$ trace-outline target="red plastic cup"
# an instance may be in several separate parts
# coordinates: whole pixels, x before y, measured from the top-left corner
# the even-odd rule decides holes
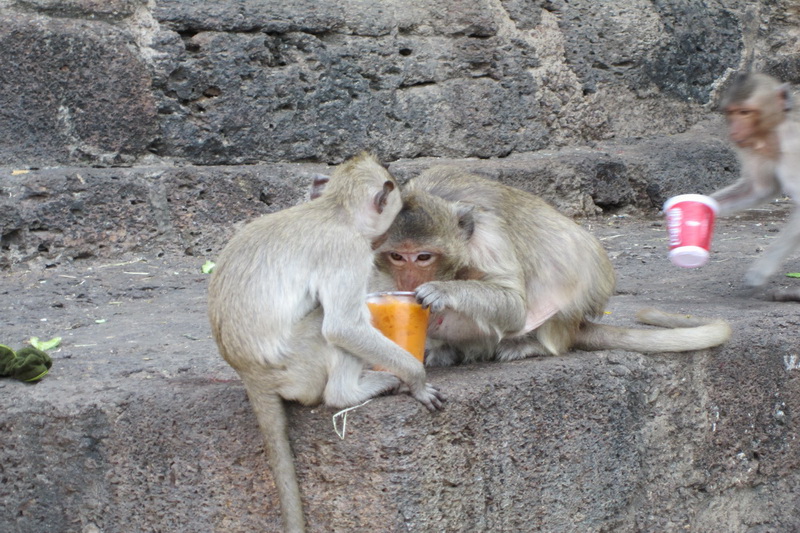
[[[671,262],[677,266],[688,268],[700,267],[708,261],[715,217],[720,205],[712,197],[696,194],[687,194],[673,197],[667,200],[662,208],[666,216],[670,250],[669,255]]]

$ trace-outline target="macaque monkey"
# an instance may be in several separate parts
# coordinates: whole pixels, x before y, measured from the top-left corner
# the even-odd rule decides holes
[[[792,198],[796,205],[784,228],[775,241],[751,266],[745,275],[744,284],[750,287],[760,287],[779,269],[782,263],[800,244],[800,161],[800,125],[789,117],[791,102],[788,86],[767,75],[759,74],[740,74],[735,78],[721,104],[727,119],[730,140],[735,144],[741,164],[741,177],[737,182],[712,194],[720,206],[719,215],[724,216],[755,206],[775,197],[782,192]]]
[[[573,347],[586,350],[621,349],[643,352],[665,352],[703,349],[725,343],[732,331],[723,320],[710,321],[649,310],[639,312],[638,321],[672,329],[632,329],[599,324],[588,319],[602,315],[615,287],[615,274],[606,253],[596,238],[534,195],[454,168],[439,166],[424,172],[404,186],[404,205],[379,249],[372,283],[375,289],[415,290],[418,301],[431,310],[427,365],[445,365],[489,359],[512,360],[535,355],[558,355]]]
[[[283,400],[345,408],[381,394],[397,390],[402,381],[413,396],[430,410],[441,409],[443,397],[427,382],[423,364],[371,326],[365,298],[373,260],[372,241],[386,232],[401,207],[400,192],[393,177],[371,155],[362,154],[337,167],[323,193],[315,200],[255,219],[236,234],[222,251],[209,286],[209,316],[213,335],[223,358],[239,373],[261,429],[280,500],[285,531],[293,533],[305,530],[304,518],[289,440]],[[390,372],[367,370],[376,364]]]

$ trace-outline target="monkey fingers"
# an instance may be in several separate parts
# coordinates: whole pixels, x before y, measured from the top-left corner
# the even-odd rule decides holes
[[[417,301],[421,304],[423,308],[429,308],[432,313],[439,313],[449,306],[449,297],[443,287],[443,283],[435,282],[429,282],[422,285],[415,290]]]
[[[446,399],[442,393],[432,385],[429,383],[425,383],[423,387],[415,391],[411,390],[411,395],[420,402],[430,411],[434,411],[441,410]]]

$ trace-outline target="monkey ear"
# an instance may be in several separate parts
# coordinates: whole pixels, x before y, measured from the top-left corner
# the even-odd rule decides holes
[[[469,240],[473,234],[475,229],[475,219],[474,212],[475,206],[470,204],[460,203],[461,202],[455,204],[456,214],[458,222],[458,226],[466,240]]]
[[[783,101],[783,111],[786,112],[791,111],[793,104],[793,100],[792,95],[790,91],[790,85],[787,83],[783,83],[778,89],[778,94],[779,98]]]
[[[330,177],[326,175],[322,174],[314,174],[312,184],[310,190],[310,199],[313,200],[321,196],[324,190],[330,179]]]
[[[382,214],[385,207],[387,205],[390,194],[395,190],[395,183],[389,180],[385,180],[382,190],[375,196],[374,202],[374,206],[378,214]]]

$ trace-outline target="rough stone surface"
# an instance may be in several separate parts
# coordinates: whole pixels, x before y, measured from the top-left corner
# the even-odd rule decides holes
[[[305,199],[314,173],[331,173],[331,166],[299,163],[211,167],[53,168],[15,174],[14,168],[0,168],[0,267],[33,260],[53,264],[76,258],[110,257],[123,252],[155,249],[195,255],[215,255],[231,234],[236,224]],[[631,144],[619,142],[597,143],[591,147],[566,147],[559,150],[517,154],[501,159],[460,159],[424,158],[394,161],[388,167],[402,182],[434,164],[451,164],[541,195],[567,215],[590,217],[605,212],[646,212],[659,208],[669,196],[683,192],[709,192],[737,178],[738,164],[728,144],[718,136],[722,128],[716,123],[683,134]]]
[[[781,225],[789,204],[781,201],[753,214],[718,221],[711,263],[698,270],[679,270],[666,260],[666,231],[659,217],[601,216],[585,224],[605,245],[619,274],[619,288],[603,321],[629,326],[635,310],[643,305],[729,319],[735,337],[724,347],[695,353],[643,355],[612,351],[432,370],[429,377],[450,398],[443,413],[431,414],[408,396],[379,398],[349,414],[344,441],[335,434],[331,409],[290,406],[291,432],[311,532],[467,531],[751,532],[794,531],[800,525],[798,423],[794,411],[800,400],[797,305],[771,302],[744,294],[737,287],[747,265]],[[0,278],[0,325],[4,342],[19,348],[31,335],[64,337],[49,375],[36,386],[1,379],[0,443],[4,458],[0,465],[0,530],[26,533],[148,531],[280,531],[276,497],[254,418],[239,379],[216,353],[205,316],[206,277],[199,272],[201,258],[128,254],[109,260],[84,259],[57,266],[6,271]],[[768,290],[797,282],[776,276]],[[800,260],[796,253],[786,268]]]
[[[182,250],[189,255],[218,251],[233,231],[232,224],[288,206],[301,200],[306,191],[298,185],[304,181],[311,183],[311,172],[327,170],[323,165],[275,165],[267,167],[148,167],[99,169],[82,167],[43,169],[15,175],[12,169],[1,170],[0,249],[3,253],[0,266],[37,259],[49,262],[88,257],[110,257],[128,251],[163,249]]]
[[[157,131],[155,102],[150,91],[150,74],[139,57],[129,49],[131,39],[118,29],[102,22],[0,13],[0,73],[0,114],[1,118],[0,156],[6,164],[29,166],[53,165],[64,162],[105,164],[131,162],[144,153]]]
[[[800,14],[790,0],[753,5],[737,0],[689,3],[676,0],[654,3],[631,0],[598,6],[593,2],[503,0],[426,2],[290,1],[118,0],[114,2],[30,0],[0,0],[0,71],[3,77],[0,86],[0,163],[25,166],[142,164],[156,159],[210,165],[292,161],[338,163],[362,148],[371,148],[386,160],[421,157],[486,158],[619,138],[681,133],[705,118],[734,69],[751,66],[798,82]]]

